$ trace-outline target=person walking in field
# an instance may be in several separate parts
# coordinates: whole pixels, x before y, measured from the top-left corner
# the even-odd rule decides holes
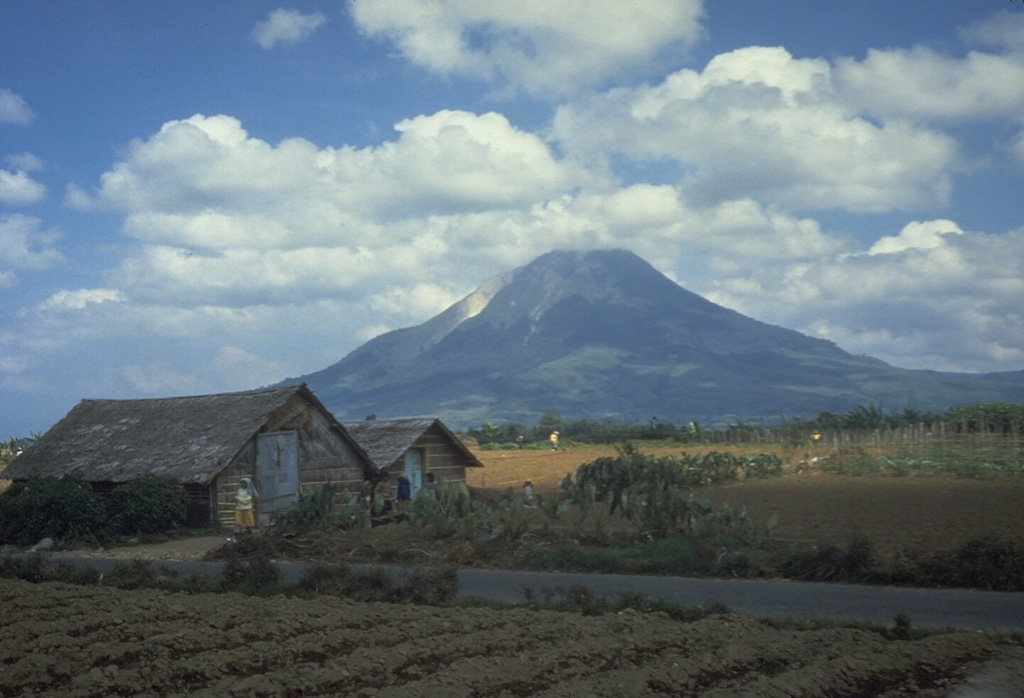
[[[557,430],[552,432],[549,438],[550,443],[552,452],[558,450],[559,437],[559,433]]]
[[[235,531],[236,535],[244,531],[250,532],[256,526],[254,514],[254,505],[258,497],[258,493],[251,479],[247,477],[242,477],[235,498]]]

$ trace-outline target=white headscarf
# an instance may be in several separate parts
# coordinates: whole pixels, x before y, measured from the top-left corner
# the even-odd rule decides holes
[[[241,480],[241,484],[254,498],[258,499],[259,495],[250,477],[242,477]]]

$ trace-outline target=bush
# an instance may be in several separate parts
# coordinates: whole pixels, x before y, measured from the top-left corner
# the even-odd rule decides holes
[[[298,501],[287,509],[274,515],[274,525],[292,532],[308,532],[314,530],[325,530],[337,527],[345,530],[362,528],[367,524],[368,511],[358,493],[340,493],[334,485],[326,484],[301,494]]]
[[[955,550],[904,563],[895,575],[898,581],[923,586],[967,588],[1013,592],[1024,591],[1024,546],[1015,541],[995,536],[988,536],[971,539]]]
[[[188,498],[182,486],[174,479],[169,477],[148,474],[117,486],[107,502],[111,527],[115,533],[129,536],[159,533],[177,528],[185,523],[188,504]]]
[[[96,544],[109,539],[111,532],[108,526],[105,501],[80,477],[69,476],[61,479],[49,477],[32,479],[24,483],[17,483],[0,495],[0,541],[23,547],[33,545],[47,536],[59,544],[81,543]]]
[[[420,488],[412,504],[411,519],[415,525],[432,529],[435,537],[439,539],[451,537],[460,534],[467,537],[471,537],[490,527],[490,517],[486,505],[472,499],[465,483],[442,480],[435,488]]]
[[[864,582],[881,581],[879,572],[875,568],[875,559],[871,542],[863,533],[858,533],[850,541],[845,549],[835,545],[824,545],[813,551],[792,553],[783,563],[781,570],[785,577],[804,581],[835,582]]]
[[[617,458],[603,457],[579,467],[575,475],[564,478],[560,490],[563,497],[577,505],[583,518],[592,510],[605,509],[609,515],[621,514],[625,520],[635,525],[640,536],[649,539],[661,539],[680,533],[697,536],[722,535],[744,538],[749,544],[758,545],[769,534],[774,522],[762,529],[752,523],[744,510],[734,510],[725,506],[716,511],[705,501],[699,501],[687,493],[694,487],[737,480],[741,472],[752,477],[767,477],[781,473],[781,460],[772,454],[737,457],[730,454],[714,452],[694,457],[684,454],[679,458],[670,457],[658,458],[641,453],[630,443],[620,447]]]

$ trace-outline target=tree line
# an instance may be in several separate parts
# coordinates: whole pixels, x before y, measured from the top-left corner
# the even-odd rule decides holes
[[[597,420],[585,419],[566,421],[556,409],[547,409],[536,425],[530,426],[515,422],[496,424],[489,422],[465,430],[464,434],[475,439],[480,445],[547,442],[551,432],[558,431],[561,443],[619,443],[627,441],[673,441],[681,443],[700,443],[724,432],[736,437],[755,433],[767,428],[795,435],[838,430],[880,430],[923,426],[928,429],[942,424],[948,433],[1024,434],[1024,405],[1004,402],[992,402],[952,408],[943,413],[928,412],[907,408],[897,411],[887,411],[872,402],[858,406],[844,413],[825,411],[812,418],[780,416],[774,424],[731,422],[724,426],[705,428],[695,421],[679,424],[663,421],[653,416],[645,423],[625,423],[612,418]]]

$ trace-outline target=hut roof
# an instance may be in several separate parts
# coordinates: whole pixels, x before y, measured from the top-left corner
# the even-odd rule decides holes
[[[296,398],[312,404],[327,414],[344,437],[346,432],[307,387],[303,385],[247,392],[171,398],[126,400],[82,400],[70,412],[9,465],[2,475],[7,479],[78,474],[90,481],[125,482],[146,473],[172,477],[183,483],[207,483],[224,468],[262,427],[275,428],[271,422],[287,416],[275,414]],[[356,451],[364,454],[356,443]]]
[[[345,422],[343,426],[366,452],[376,468],[381,471],[399,460],[410,447],[425,433],[432,428],[438,429],[467,460],[466,465],[470,467],[483,467],[481,462],[475,456],[438,418],[403,418],[390,420],[373,420],[358,422]]]

